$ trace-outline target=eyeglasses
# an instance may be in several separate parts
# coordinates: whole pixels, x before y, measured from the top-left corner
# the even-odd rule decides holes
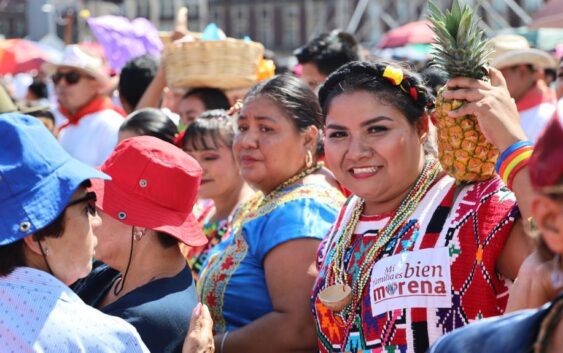
[[[67,208],[71,206],[85,202],[87,202],[87,205],[86,205],[88,213],[92,216],[96,216],[97,215],[97,211],[96,202],[97,198],[95,192],[87,192],[84,196],[74,200],[68,203],[66,207]]]
[[[69,71],[71,72],[64,73],[58,72],[54,74],[53,74],[51,78],[54,84],[56,85],[64,78],[69,85],[72,85],[77,84],[84,75],[76,71]]]

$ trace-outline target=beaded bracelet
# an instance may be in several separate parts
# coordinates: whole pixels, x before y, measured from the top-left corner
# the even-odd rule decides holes
[[[513,144],[502,153],[497,162],[495,168],[497,173],[504,181],[507,186],[511,189],[513,180],[516,174],[517,174],[528,165],[530,159],[533,151],[533,143],[529,141],[520,141]]]

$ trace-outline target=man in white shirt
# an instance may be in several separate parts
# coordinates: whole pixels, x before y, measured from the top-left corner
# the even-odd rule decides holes
[[[546,52],[538,49],[531,48],[526,38],[519,35],[499,35],[491,39],[494,50],[491,65],[501,71],[506,80],[508,89],[511,95],[515,99],[520,115],[522,127],[530,140],[536,141],[545,126],[555,112],[557,102],[555,94],[546,84],[543,79],[543,69],[556,66],[555,60]]]
[[[110,76],[104,69],[102,60],[85,52],[78,45],[70,45],[65,48],[62,60],[57,63],[50,63],[45,65],[45,70],[51,75],[59,105],[59,110],[68,120],[60,129],[59,140],[64,149],[73,157],[92,166],[98,166],[102,164],[113,150],[117,142],[118,131],[123,120],[124,112],[119,108],[114,106],[107,94],[111,90],[113,85]]]

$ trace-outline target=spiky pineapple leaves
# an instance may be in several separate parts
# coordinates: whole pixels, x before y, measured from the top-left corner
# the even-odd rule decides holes
[[[433,44],[433,57],[432,64],[446,71],[449,77],[468,77],[478,79],[486,79],[487,73],[486,67],[492,50],[484,36],[484,32],[479,29],[477,11],[481,2],[473,9],[466,4],[462,9],[458,0],[454,0],[451,10],[442,11],[433,1],[429,1],[429,19],[432,24],[432,29],[435,34],[435,44]]]

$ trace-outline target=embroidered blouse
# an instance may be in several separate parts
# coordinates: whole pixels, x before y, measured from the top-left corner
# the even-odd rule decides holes
[[[260,192],[238,208],[233,217],[230,237],[213,248],[201,272],[197,286],[200,300],[209,306],[214,323],[214,331],[218,333],[241,327],[272,311],[272,305],[268,290],[263,266],[263,262],[270,250],[288,241],[303,238],[321,239],[326,235],[334,220],[340,206],[344,200],[342,195],[334,188],[311,184],[307,184],[284,189],[272,200],[261,207],[257,207],[262,199]]]
[[[410,352],[423,353],[441,335],[479,319],[503,314],[508,294],[507,283],[494,267],[518,214],[514,195],[497,179],[456,188],[454,180],[445,175],[431,187],[407,222],[388,242],[372,269],[354,317],[348,337],[344,338],[346,313],[331,311],[320,302],[318,295],[325,286],[327,269],[330,265],[335,243],[360,199],[354,195],[344,206],[327,241],[319,252],[320,273],[314,287],[312,297],[312,309],[318,333],[319,352]],[[387,223],[392,214],[361,218],[353,233],[350,249],[344,255],[346,272],[350,283],[352,274],[357,272],[366,254],[378,239],[379,232]]]

